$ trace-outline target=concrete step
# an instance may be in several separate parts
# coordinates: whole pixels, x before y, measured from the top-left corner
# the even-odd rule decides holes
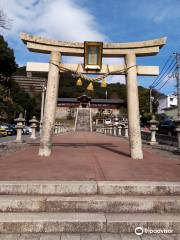
[[[169,233],[180,233],[180,214],[147,214],[143,213],[139,214],[135,213],[136,214],[106,214],[107,226],[107,232],[112,233],[133,233],[137,227],[141,227],[142,228],[144,232],[152,230],[150,232],[159,230],[158,231],[161,233],[165,233],[162,231],[165,231]]]
[[[94,181],[0,181],[0,195],[23,195],[21,194],[28,195],[71,195],[83,195],[96,194],[97,192],[97,183]]]
[[[90,109],[78,109],[77,121],[76,126],[76,131],[90,131],[90,123],[91,119],[89,118],[91,118],[90,113]]]
[[[118,195],[135,196],[140,195],[157,196],[155,195],[164,196],[170,196],[174,195],[176,196],[180,195],[180,182],[159,182],[137,181],[77,181],[0,181],[0,195],[7,195],[5,194],[14,195],[23,195],[21,194],[28,195],[60,195],[64,196],[81,195],[93,195],[97,194],[102,195]]]
[[[180,196],[116,196],[98,195],[82,196],[43,196],[7,195],[0,195],[0,212],[92,212],[115,213],[180,213]]]
[[[166,195],[170,196],[171,195],[180,195],[180,182],[162,182],[142,181],[98,181],[97,184],[98,193],[102,195],[128,195],[132,196],[141,195],[149,195],[147,196],[153,195],[157,195],[161,196]]]
[[[32,233],[28,234],[0,234],[0,240],[178,240],[180,239],[180,235],[176,234],[148,234],[143,234],[142,236],[138,236],[133,233],[128,234],[100,233],[85,233],[73,234],[61,233],[63,234],[57,233],[44,233],[40,234],[40,233]]]
[[[0,233],[82,233],[80,232],[89,233],[134,233],[135,228],[139,227],[143,228],[143,231],[160,231],[162,234],[164,230],[165,231],[172,234],[180,234],[180,214],[119,214],[87,213],[0,213]]]
[[[106,232],[106,219],[104,214],[94,213],[0,213],[0,233],[32,233],[41,232],[39,233],[47,232],[51,233],[60,232],[80,233],[81,232]]]

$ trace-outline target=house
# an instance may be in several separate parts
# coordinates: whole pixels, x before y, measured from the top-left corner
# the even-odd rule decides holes
[[[172,108],[177,106],[177,95],[175,94],[172,94],[168,95],[164,95],[160,97],[158,102],[159,102],[158,110],[158,114],[162,114],[166,112],[164,111],[168,109],[168,108]]]

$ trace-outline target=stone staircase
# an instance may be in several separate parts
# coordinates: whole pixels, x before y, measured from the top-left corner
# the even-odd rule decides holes
[[[77,111],[76,115],[75,130],[78,131],[92,131],[92,124],[91,109],[89,108],[78,108]]]
[[[32,181],[6,182],[0,181],[0,239],[60,239],[60,235],[72,234],[72,237],[61,237],[61,239],[99,239],[103,240],[114,239],[141,239],[134,232],[136,227],[142,227],[146,232],[146,229],[155,230],[167,230],[172,232],[165,235],[179,237],[180,231],[180,183],[158,182],[116,182],[102,181],[98,182],[92,181]],[[18,238],[21,234],[36,236],[38,238]],[[127,233],[135,238],[126,238]],[[5,238],[5,236],[12,236],[12,238]],[[86,238],[80,238],[80,236],[86,236]],[[57,237],[51,238],[53,236]]]

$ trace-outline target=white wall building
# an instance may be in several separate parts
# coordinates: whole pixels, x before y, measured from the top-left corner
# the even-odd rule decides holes
[[[165,109],[177,106],[177,95],[175,94],[170,94],[172,95],[163,96],[159,98],[158,114],[161,114],[165,112],[164,109]]]

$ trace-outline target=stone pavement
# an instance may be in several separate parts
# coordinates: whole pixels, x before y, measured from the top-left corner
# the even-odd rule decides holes
[[[43,233],[45,234],[0,234],[0,240],[180,240],[180,235],[168,234],[156,234],[158,235],[152,234],[143,234],[142,236],[138,236],[134,234],[112,234],[108,233],[96,234],[92,233],[70,234],[47,234]]]
[[[179,156],[163,152],[159,150],[154,150],[144,146],[144,160],[134,160],[130,158],[129,152],[129,148],[127,140],[118,137],[108,136],[96,133],[84,132],[72,132],[59,135],[53,137],[53,148],[52,155],[46,158],[38,156],[38,143],[28,148],[0,158],[0,180],[86,180],[107,180],[112,181],[116,180],[121,181],[180,181],[180,160]]]

